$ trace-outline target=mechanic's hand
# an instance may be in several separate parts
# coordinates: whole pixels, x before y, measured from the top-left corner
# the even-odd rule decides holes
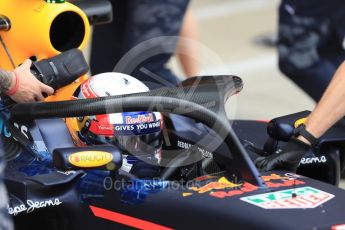
[[[263,172],[272,170],[276,169],[289,171],[296,172],[298,166],[302,158],[307,152],[310,148],[309,145],[297,139],[293,138],[283,148],[278,150],[273,154],[267,157],[258,157],[254,162],[258,169]]]
[[[12,99],[17,102],[25,102],[42,101],[44,98],[43,93],[47,95],[50,95],[54,93],[54,91],[51,87],[44,84],[35,78],[35,76],[31,74],[30,69],[31,64],[31,60],[26,60],[21,66],[17,67],[14,71],[16,76],[12,78],[12,84],[10,88],[15,87],[16,81],[15,77],[18,77],[18,90],[13,94],[8,96]]]

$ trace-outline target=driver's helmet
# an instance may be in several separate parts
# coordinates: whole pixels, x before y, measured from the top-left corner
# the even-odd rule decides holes
[[[106,144],[111,144],[116,146],[121,149],[124,159],[123,165],[125,171],[129,171],[135,162],[141,160],[155,164],[159,163],[162,145],[162,134],[161,134],[163,123],[162,115],[157,112],[149,112],[140,111],[136,112],[128,112],[71,118],[65,120],[75,143],[79,146]],[[149,91],[148,87],[137,79],[127,75],[119,73],[105,73],[96,75],[83,82],[75,94],[78,99],[86,99],[100,97],[129,94]]]

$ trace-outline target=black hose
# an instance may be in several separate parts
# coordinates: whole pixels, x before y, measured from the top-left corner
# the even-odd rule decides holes
[[[259,178],[259,173],[245,151],[240,142],[228,123],[218,118],[216,113],[202,106],[192,102],[175,98],[158,96],[143,96],[139,94],[132,95],[104,97],[91,99],[83,99],[75,101],[69,101],[42,103],[35,103],[19,104],[14,106],[11,111],[11,118],[14,120],[26,120],[56,117],[73,117],[113,113],[143,111],[152,111],[179,114],[194,119],[203,123],[212,129],[220,136],[224,138],[224,142],[228,148],[229,151],[237,154],[221,153],[222,157],[228,161],[223,163],[234,162],[239,169],[244,180],[259,186],[264,186],[262,182]]]

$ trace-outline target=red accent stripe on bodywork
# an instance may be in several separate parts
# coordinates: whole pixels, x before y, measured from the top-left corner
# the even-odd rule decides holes
[[[173,228],[170,228],[150,222],[126,215],[111,211],[93,206],[89,206],[95,216],[101,218],[115,222],[139,229],[148,230],[153,230],[151,229],[160,230],[170,230]]]

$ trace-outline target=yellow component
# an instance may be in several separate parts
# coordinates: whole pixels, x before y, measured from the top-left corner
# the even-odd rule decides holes
[[[77,146],[81,147],[87,145],[81,141],[78,135],[78,132],[80,132],[82,127],[84,127],[86,120],[88,120],[89,117],[84,117],[83,121],[78,121],[77,118],[73,117],[71,118],[67,118],[65,119],[66,125],[71,135],[72,139],[76,145]]]
[[[70,128],[69,124],[72,124],[69,122],[67,122],[71,120],[68,120],[66,118],[66,124],[68,128],[71,135],[72,139],[76,146],[83,147],[83,146],[87,146],[86,144],[81,141],[78,135],[78,132]]]
[[[277,174],[272,174],[270,175],[262,176],[262,179],[266,182],[273,180],[278,180],[289,179],[289,178],[285,176],[281,176]]]
[[[26,59],[33,57],[39,60],[51,57],[57,55],[62,52],[74,48],[84,49],[89,39],[90,33],[90,26],[87,17],[83,11],[76,6],[68,2],[58,4],[48,3],[42,0],[0,0],[0,7],[1,11],[10,21],[11,27],[9,31],[1,31],[0,34],[2,40],[6,46],[14,63],[15,67],[22,63]],[[82,82],[86,80],[88,76],[84,75],[74,82],[56,91],[54,95],[46,98],[46,102],[70,100],[73,99],[73,95]],[[78,146],[85,145],[79,140],[77,132],[81,130],[76,119],[66,119],[66,123],[73,139]],[[0,45],[0,68],[11,70],[14,68],[11,62],[10,58],[2,45]]]
[[[191,196],[193,193],[183,193],[183,195],[182,193],[183,197]]]
[[[80,131],[81,129],[79,125],[77,124],[79,124],[76,117],[71,118],[67,119],[66,118],[66,123],[68,127],[68,129],[75,131]]]
[[[45,101],[50,102],[56,101],[71,100],[78,99],[73,97],[73,95],[82,82],[83,82],[88,79],[87,78],[86,76],[82,76],[74,82],[60,89],[53,95],[47,98]],[[86,145],[80,139],[77,132],[81,131],[81,128],[84,127],[85,123],[88,118],[89,117],[84,117],[83,121],[78,121],[76,117],[72,118],[67,118],[65,119],[66,125],[68,129],[75,144],[80,147]]]
[[[83,168],[92,168],[96,167],[103,166],[111,162],[113,158],[112,154],[108,153],[109,152],[97,151],[85,151],[81,152],[78,152],[73,154],[68,157],[68,160],[72,165]]]
[[[73,95],[77,89],[81,84],[83,82],[89,78],[86,76],[82,76],[74,82],[66,86],[61,88],[54,93],[55,94],[45,99],[46,102],[57,101],[72,100],[73,98],[74,100]]]
[[[217,181],[220,183],[225,185],[234,186],[235,187],[240,185],[238,184],[233,183],[229,181],[228,180],[228,179],[224,177],[222,177]]]
[[[9,18],[11,22],[11,29],[8,31],[2,31],[0,34],[10,53],[16,66],[20,64],[26,59],[35,56],[38,60],[54,56],[63,51],[73,48],[78,48],[83,49],[87,43],[90,33],[90,26],[87,17],[83,11],[71,3],[62,3],[56,4],[48,3],[42,0],[0,0],[0,8],[3,14]],[[9,70],[14,69],[7,54],[2,46],[0,46],[0,67]]]
[[[223,190],[225,189],[237,187],[241,185],[242,184],[236,184],[231,182],[227,179],[225,177],[221,177],[218,181],[214,181],[206,184],[200,187],[191,187],[190,189],[193,191],[200,193],[212,192],[214,190]]]
[[[302,124],[304,124],[305,123],[307,118],[306,117],[304,118],[299,119],[294,123],[294,127],[296,128]]]

